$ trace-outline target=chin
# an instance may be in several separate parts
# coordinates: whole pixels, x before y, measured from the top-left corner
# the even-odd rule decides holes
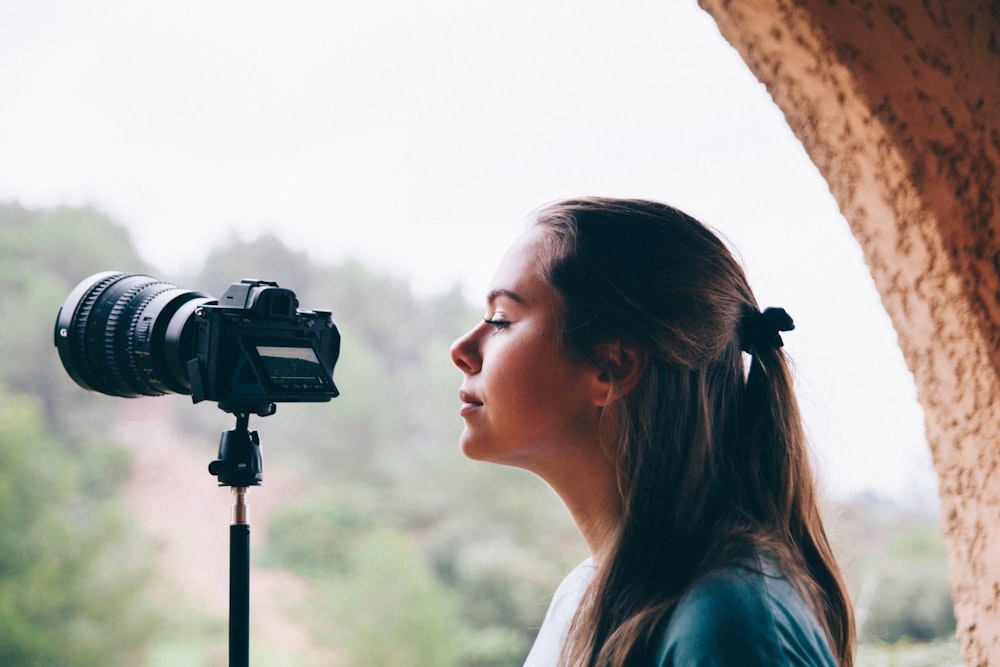
[[[464,431],[460,438],[460,447],[463,454],[466,458],[474,461],[503,464],[503,448],[490,439],[479,438],[475,437],[467,431]]]
[[[468,438],[463,436],[460,442],[461,450],[465,457],[474,461],[528,470],[532,470],[534,466],[523,456],[518,456],[519,452],[508,447],[501,446],[494,442],[490,442]]]
[[[460,448],[464,456],[470,460],[487,462],[491,462],[492,460],[488,453],[490,449],[485,447],[481,443],[467,437],[463,436],[460,440]]]

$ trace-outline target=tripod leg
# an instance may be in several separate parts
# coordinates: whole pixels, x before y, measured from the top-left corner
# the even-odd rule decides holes
[[[229,667],[248,667],[249,657],[249,624],[250,534],[245,505],[243,501],[246,489],[242,487],[234,487],[235,503],[233,507],[233,522],[230,527],[230,608],[229,631]]]

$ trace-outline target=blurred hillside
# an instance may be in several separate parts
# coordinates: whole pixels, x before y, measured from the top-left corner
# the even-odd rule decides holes
[[[233,427],[232,416],[183,396],[123,400],[87,392],[72,383],[60,364],[52,340],[56,311],[76,282],[101,270],[140,272],[215,295],[243,277],[267,278],[296,291],[302,307],[331,309],[344,339],[335,377],[343,396],[323,404],[281,404],[275,416],[252,419],[264,452],[264,484],[249,493],[253,553],[251,663],[257,665],[500,667],[521,665],[557,581],[584,555],[584,548],[560,502],[542,482],[523,472],[467,462],[457,450],[459,375],[448,359],[448,344],[482,315],[458,291],[417,298],[404,280],[352,263],[319,265],[269,236],[216,248],[197,275],[184,275],[143,262],[123,227],[93,208],[28,209],[8,202],[0,210],[0,471],[0,665],[104,665],[193,666],[225,664],[229,496],[206,471],[222,431]],[[947,640],[954,628],[937,517],[878,498],[829,499],[827,517],[857,604],[865,664],[950,664],[956,649]]]

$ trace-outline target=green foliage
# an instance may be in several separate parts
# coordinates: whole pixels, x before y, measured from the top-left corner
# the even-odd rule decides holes
[[[339,576],[329,579],[323,587],[323,605],[329,609],[332,626],[324,625],[323,632],[333,639],[338,647],[346,649],[349,659],[347,664],[358,667],[421,667],[427,665],[450,667],[457,665],[450,600],[423,561],[419,550],[400,532],[387,529],[376,529],[364,534],[353,547],[349,567]]]
[[[860,645],[854,663],[860,667],[963,667],[964,663],[961,658],[958,641],[954,636],[929,643],[902,641],[889,644],[878,642],[869,642]]]
[[[888,501],[874,498],[859,498],[851,503],[842,503],[832,515],[835,521],[832,539],[837,552],[845,565],[855,605],[860,643],[893,644],[900,642],[927,642],[943,640],[953,636],[956,624],[948,579],[945,548],[936,519],[923,513],[900,507]]]
[[[4,353],[0,358],[0,665],[96,665],[135,664],[144,649],[154,618],[140,594],[149,573],[146,546],[130,528],[119,494],[129,474],[129,456],[107,438],[116,400],[84,392],[66,375],[55,352],[53,334],[57,311],[74,285],[87,276],[105,270],[145,271],[124,229],[93,208],[28,209],[16,204],[0,204],[0,348]]]
[[[863,631],[865,637],[873,637],[889,643],[905,640],[925,642],[949,637],[954,633],[956,624],[948,579],[944,568],[945,558],[944,546],[934,525],[912,527],[901,533],[891,542],[887,555],[881,567],[873,571],[871,576],[875,577],[870,606]]]
[[[0,361],[0,384],[14,391],[35,396],[41,401],[45,420],[59,441],[71,447],[101,434],[104,425],[110,422],[115,399],[90,398],[66,376],[54,348],[54,326],[58,310],[73,287],[87,276],[105,270],[145,271],[148,267],[138,256],[125,229],[93,208],[28,209],[16,204],[0,204],[0,323],[0,348],[5,352]]]
[[[294,290],[301,299],[303,290],[313,283],[316,270],[306,254],[292,251],[271,234],[267,234],[250,241],[234,240],[212,251],[208,256],[200,273],[196,276],[184,276],[174,278],[184,283],[181,288],[196,289],[217,297],[232,283],[247,279],[271,280]],[[304,302],[302,306],[311,307]]]
[[[63,285],[71,286],[93,273],[110,270],[134,272],[147,272],[149,267],[137,254],[127,230],[93,207],[59,207],[47,209],[29,209],[14,203],[0,204],[0,265],[3,269],[3,280],[13,279],[12,283],[4,285],[4,293],[8,288],[23,286],[24,273],[44,274]]]
[[[343,575],[349,571],[352,557],[351,548],[369,528],[365,512],[359,506],[333,497],[325,496],[300,502],[287,506],[272,517],[270,522],[268,548],[260,556],[265,565],[280,565],[302,575],[321,578],[330,575]]]
[[[99,513],[80,512],[79,481],[72,466],[62,459],[43,427],[37,410],[28,398],[0,393],[0,665],[89,665],[132,664],[143,648],[144,636],[152,627],[150,614],[140,606],[134,592],[146,578],[147,570],[141,546],[125,536],[122,518],[111,505]]]

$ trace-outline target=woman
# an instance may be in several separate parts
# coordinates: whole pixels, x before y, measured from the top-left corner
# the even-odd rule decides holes
[[[729,665],[852,665],[854,636],[851,606],[821,522],[805,439],[779,332],[792,329],[791,319],[780,309],[759,310],[743,272],[724,244],[698,221],[664,204],[636,200],[586,199],[558,202],[540,210],[532,227],[509,249],[494,277],[484,320],[453,344],[450,356],[465,375],[461,390],[462,451],[471,458],[522,467],[541,476],[565,502],[592,554],[558,589],[526,665],[606,666]]]

